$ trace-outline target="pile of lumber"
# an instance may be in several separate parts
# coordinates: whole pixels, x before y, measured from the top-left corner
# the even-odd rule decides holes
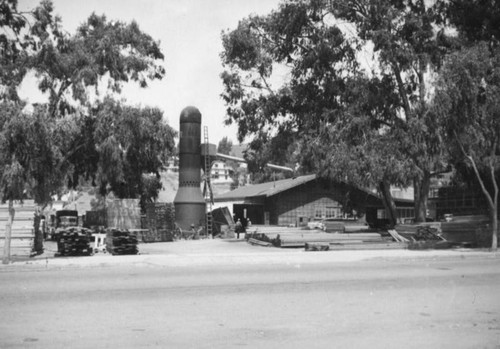
[[[138,240],[136,236],[128,231],[124,230],[124,231],[116,229],[108,229],[106,236],[106,250],[113,255],[133,255],[138,253]]]
[[[431,222],[409,225],[402,225],[396,226],[395,230],[402,236],[409,240],[412,245],[428,245],[431,247],[437,243],[437,248],[444,248],[440,246],[476,246],[478,242],[477,232],[488,228],[489,220],[487,216],[458,216],[453,218],[451,222]],[[414,242],[420,242],[416,244]]]
[[[139,199],[108,199],[106,202],[106,226],[121,230],[134,229],[141,229],[141,209],[139,203]]]
[[[92,254],[92,249],[90,245],[90,230],[83,228],[77,227],[73,227],[65,230],[60,231],[59,238],[57,243],[58,251],[57,256],[88,256]]]
[[[359,233],[326,233],[320,230],[305,230],[296,228],[274,227],[261,227],[256,230],[247,233],[245,237],[249,243],[257,245],[268,246],[273,246],[282,248],[289,247],[305,247],[306,250],[317,251],[351,249],[380,249],[403,248],[407,247],[404,243],[391,241],[392,239],[388,240],[384,238],[378,233],[361,232]]]
[[[331,221],[325,221],[324,224],[324,228],[325,232],[330,233],[345,233],[346,230],[345,225],[343,222]]]
[[[422,226],[417,226],[415,230],[410,234],[406,233],[400,234],[395,230],[388,230],[389,234],[397,241],[405,242],[410,250],[435,249],[447,249],[455,246],[442,237],[440,231],[435,227],[428,225],[424,225]],[[406,235],[407,237],[402,236]]]
[[[290,233],[284,233],[278,234],[274,240],[274,245],[278,247],[304,247],[306,243],[324,243],[341,245],[350,244],[360,244],[368,242],[381,242],[382,239],[379,233],[327,233],[313,232],[311,233],[302,234]]]
[[[147,242],[162,242],[173,241],[173,232],[175,228],[175,208],[173,203],[148,203],[146,206],[146,210],[145,225],[142,227],[148,230],[148,232],[142,234],[142,239],[138,239]]]

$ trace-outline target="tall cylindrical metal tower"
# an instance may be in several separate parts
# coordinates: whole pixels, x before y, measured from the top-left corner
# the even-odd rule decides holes
[[[197,108],[189,106],[183,109],[180,115],[179,159],[179,185],[177,193],[174,200],[175,212],[175,219],[178,226],[184,230],[188,230],[192,224],[197,225],[204,225],[205,209],[206,204],[201,191],[201,113]]]

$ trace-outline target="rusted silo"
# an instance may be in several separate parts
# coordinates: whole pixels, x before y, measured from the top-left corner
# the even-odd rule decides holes
[[[204,225],[205,211],[205,202],[200,188],[201,180],[201,113],[197,108],[190,106],[183,109],[180,115],[179,159],[179,185],[177,193],[174,200],[175,212],[175,219],[177,224],[181,229],[186,230],[190,229],[191,224],[197,225]]]

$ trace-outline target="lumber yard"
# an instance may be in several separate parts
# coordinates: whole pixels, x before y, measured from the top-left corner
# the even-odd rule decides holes
[[[32,203],[24,203],[17,206],[18,214],[13,224],[12,247],[13,257],[24,258],[44,253],[43,240],[49,238],[57,242],[57,256],[86,256],[98,253],[109,253],[113,255],[140,253],[140,243],[169,242],[215,238],[244,240],[253,245],[280,248],[301,248],[311,251],[382,249],[415,249],[465,247],[481,246],[488,229],[488,218],[484,216],[447,216],[445,221],[416,224],[401,224],[390,230],[384,226],[384,208],[379,197],[369,190],[352,187],[346,183],[336,182],[325,183],[314,175],[308,175],[254,185],[247,185],[214,198],[210,179],[211,165],[217,159],[228,159],[227,155],[218,154],[215,150],[215,145],[209,143],[207,129],[204,129],[202,145],[201,114],[196,107],[186,107],[180,114],[179,164],[178,188],[173,202],[152,202],[141,208],[138,199],[108,199],[101,208],[88,211],[61,209],[49,217]],[[413,201],[400,199],[395,201],[399,212],[411,215]],[[3,238],[8,215],[7,207],[0,207],[0,237]],[[282,171],[294,171],[286,167],[269,164],[270,169]],[[245,161],[235,157],[228,157],[234,161]]]

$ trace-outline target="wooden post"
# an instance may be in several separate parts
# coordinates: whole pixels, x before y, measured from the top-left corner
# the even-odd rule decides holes
[[[5,234],[4,241],[4,250],[2,263],[7,265],[10,261],[10,253],[12,226],[15,214],[15,210],[13,206],[13,200],[9,198],[9,218],[6,224]]]

